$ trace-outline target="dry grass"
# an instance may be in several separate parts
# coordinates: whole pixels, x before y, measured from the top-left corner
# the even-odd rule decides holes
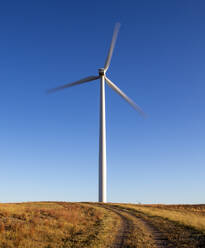
[[[112,226],[109,222],[111,218],[109,219],[104,210],[76,203],[68,203],[41,202],[37,203],[6,204],[0,204],[0,247],[3,248],[41,248],[74,247],[76,248],[81,247],[102,247],[101,244],[104,238],[109,237],[111,241],[110,233],[106,232],[107,226]]]
[[[108,248],[112,247],[116,240],[116,238],[118,234],[119,228],[121,224],[121,219],[119,216],[105,208],[102,208],[99,203],[85,203],[83,204],[91,207],[95,207],[95,209],[102,211],[103,211],[104,215],[101,225],[101,229],[98,236],[98,246],[93,246],[96,247]]]
[[[205,232],[205,205],[195,205],[197,206],[191,205],[130,205],[128,206],[137,210],[152,216],[158,216],[169,219],[169,220],[177,222],[183,225],[189,226],[200,231]]]

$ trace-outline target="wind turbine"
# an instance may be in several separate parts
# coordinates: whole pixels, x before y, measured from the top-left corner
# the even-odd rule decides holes
[[[99,79],[100,79],[100,119],[99,142],[99,202],[104,202],[104,204],[107,200],[106,193],[107,189],[106,184],[107,180],[106,178],[107,174],[106,169],[106,129],[105,106],[105,83],[123,98],[136,110],[142,115],[144,116],[144,114],[141,108],[132,100],[109,79],[107,78],[106,73],[110,65],[111,60],[118,33],[119,32],[120,24],[116,23],[114,30],[112,39],[107,58],[105,62],[104,68],[101,68],[97,71],[99,71],[99,75],[95,76],[90,76],[71,83],[67,84],[51,89],[46,92],[51,93],[67,88]]]

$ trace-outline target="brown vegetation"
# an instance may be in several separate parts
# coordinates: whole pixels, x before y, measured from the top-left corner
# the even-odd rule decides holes
[[[95,248],[112,247],[125,247],[129,248],[134,247],[180,247],[194,248],[205,247],[205,205],[146,205],[124,204],[69,203],[63,202],[29,202],[31,203],[0,204],[0,248],[72,248],[91,247]],[[164,246],[159,245],[161,241],[166,242]],[[155,236],[156,232],[159,237]]]
[[[104,210],[76,203],[66,203],[41,202],[37,203],[5,204],[0,204],[0,248],[31,248],[42,247],[46,248],[69,247],[100,247],[101,241],[106,238],[111,243],[112,236],[106,226],[112,226],[113,219],[108,216]],[[108,225],[109,220],[110,224]]]
[[[169,219],[171,221],[175,221],[183,225],[189,226],[200,231],[205,232],[205,205],[138,205],[130,204],[129,207],[133,208],[136,210],[141,211],[146,214],[153,216],[158,216]]]

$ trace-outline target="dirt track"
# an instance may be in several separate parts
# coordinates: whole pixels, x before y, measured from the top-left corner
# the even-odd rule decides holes
[[[131,212],[125,209],[119,208],[117,206],[104,204],[98,204],[98,206],[102,207],[108,210],[113,212],[119,216],[121,220],[121,225],[119,226],[119,230],[117,235],[115,241],[111,247],[113,248],[134,247],[148,247],[157,248],[170,247],[168,248],[174,247],[165,237],[165,236],[150,223],[142,218],[141,218],[137,216]]]

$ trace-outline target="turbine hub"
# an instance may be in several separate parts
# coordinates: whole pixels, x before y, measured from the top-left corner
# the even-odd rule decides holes
[[[99,70],[99,74],[100,76],[104,76],[105,75],[105,71],[104,68],[100,68]]]

